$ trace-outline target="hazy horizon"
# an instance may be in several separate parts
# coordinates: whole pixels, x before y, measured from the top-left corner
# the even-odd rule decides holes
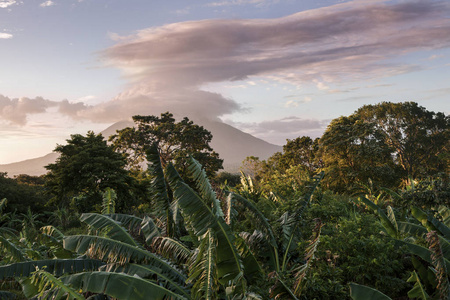
[[[446,1],[323,1],[261,0],[159,1],[82,0],[26,1],[0,0],[0,55],[2,63],[0,70],[0,165],[45,155],[74,133],[99,132],[116,122],[138,114],[159,114],[167,110],[194,118],[200,116],[222,121],[273,144],[282,145],[285,140],[304,135],[319,137],[332,118],[350,114],[363,105],[389,101],[393,102],[414,101],[432,111],[449,112],[450,72],[450,4]]]

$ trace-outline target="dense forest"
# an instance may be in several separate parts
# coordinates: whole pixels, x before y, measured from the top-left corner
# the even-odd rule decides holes
[[[186,118],[178,121],[169,112],[156,116],[134,116],[135,127],[124,128],[109,138],[89,131],[86,135],[75,134],[63,145],[57,145],[54,151],[60,154],[56,162],[47,166],[48,174],[38,177],[22,175],[11,178],[0,172],[0,299],[368,299],[450,299],[450,184],[449,179],[450,117],[443,113],[430,111],[413,102],[383,103],[361,107],[352,114],[332,120],[321,137],[315,139],[305,136],[286,141],[283,150],[264,160],[251,156],[242,162],[240,174],[221,172],[223,160],[209,145],[213,137],[208,130]]]

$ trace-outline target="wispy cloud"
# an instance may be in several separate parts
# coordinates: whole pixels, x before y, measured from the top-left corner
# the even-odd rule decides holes
[[[225,0],[227,1],[222,1],[212,2],[205,5],[207,6],[214,7],[231,6],[252,5],[262,6],[263,5],[269,5],[274,4],[279,2],[279,0]]]
[[[70,103],[66,100],[62,101],[62,102],[45,99],[41,97],[31,98],[24,97],[20,98],[11,98],[0,95],[0,119],[5,120],[11,124],[21,126],[27,124],[27,117],[30,115],[44,113],[49,109],[55,106],[61,114],[66,115],[73,118],[77,118],[77,111],[88,108],[87,106],[81,102],[75,103]]]
[[[6,8],[13,5],[17,3],[17,1],[11,0],[0,0],[0,8]]]
[[[55,5],[55,2],[49,0],[49,1],[42,2],[40,5],[40,7],[49,7]]]
[[[84,112],[88,118],[115,118],[125,112],[157,111],[164,109],[178,110],[186,114],[198,112],[214,117],[232,113],[241,108],[239,104],[221,95],[198,90],[208,83],[242,80],[250,81],[255,77],[267,77],[299,86],[312,83],[327,93],[346,92],[329,88],[331,84],[392,76],[422,69],[421,65],[395,62],[395,58],[411,52],[450,47],[450,20],[446,17],[450,12],[450,4],[446,1],[414,1],[394,3],[383,1],[355,1],[307,11],[276,19],[259,19],[205,20],[176,23],[142,30],[131,36],[116,38],[119,44],[104,51],[103,55],[110,65],[121,69],[134,86],[107,103],[97,106],[92,110]],[[266,1],[236,1],[218,2],[214,5],[257,3],[270,3]]]
[[[237,128],[239,128],[255,136],[263,138],[277,144],[285,144],[287,137],[310,136],[315,138],[321,136],[323,132],[330,120],[308,119],[293,116],[279,119],[260,122],[244,123],[226,121]]]
[[[13,38],[13,35],[8,33],[0,32],[0,39],[9,39]]]
[[[101,53],[102,57],[109,66],[120,68],[130,83],[130,87],[110,101],[91,106],[80,102],[76,103],[62,102],[58,107],[59,111],[76,119],[83,118],[99,122],[114,121],[136,114],[158,114],[167,110],[184,115],[198,115],[215,118],[238,111],[242,108],[236,101],[220,94],[201,90],[208,83],[238,81],[255,82],[255,78],[270,78],[300,86],[307,84],[316,86],[326,92],[344,92],[330,88],[342,82],[357,82],[363,79],[378,78],[420,70],[420,65],[396,62],[396,58],[411,52],[446,48],[450,47],[450,4],[446,1],[423,1],[393,2],[387,1],[355,1],[297,13],[277,19],[259,19],[205,20],[176,23],[142,30],[131,36],[123,37],[110,33],[117,44]],[[260,129],[272,126],[294,131],[301,125],[318,131],[323,125],[319,120],[290,119],[263,123],[254,126],[256,134],[264,134]],[[227,3],[237,5],[267,3],[271,1],[257,1],[232,0],[213,3]],[[307,101],[306,99],[287,99],[286,106],[291,107]]]

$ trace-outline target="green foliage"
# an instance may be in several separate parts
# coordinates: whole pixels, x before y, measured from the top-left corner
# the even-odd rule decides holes
[[[123,210],[130,207],[133,202],[134,181],[128,174],[124,168],[126,163],[124,157],[120,154],[115,152],[112,147],[107,144],[101,134],[96,135],[91,131],[85,136],[77,134],[71,136],[71,139],[67,140],[67,145],[58,145],[54,151],[60,154],[56,162],[47,166],[49,172],[46,176],[47,181],[46,184],[54,198],[54,202],[61,206],[68,206],[74,198],[73,207],[80,212],[99,211],[102,203],[103,193],[107,188],[111,188],[115,190],[118,196],[117,207]]]
[[[129,127],[118,131],[118,133],[110,137],[116,150],[126,155],[129,167],[136,170],[140,170],[142,165],[146,158],[146,153],[153,144],[157,144],[160,158],[163,166],[167,166],[167,163],[172,162],[180,173],[184,174],[186,170],[185,160],[190,154],[204,166],[207,171],[208,175],[212,176],[215,172],[222,168],[222,161],[219,156],[209,145],[213,137],[210,132],[201,126],[195,124],[186,117],[177,123],[170,112],[165,112],[160,117],[154,116],[132,116],[136,127]]]
[[[356,283],[351,283],[350,286],[351,296],[353,300],[392,300],[391,298],[387,296],[375,289],[371,288],[367,286],[355,284]]]
[[[25,213],[29,207],[34,212],[39,211],[43,211],[47,202],[48,202],[50,197],[45,195],[44,180],[42,177],[37,177],[26,175],[20,175],[14,178],[8,178],[6,173],[0,173],[0,199],[6,198],[8,201],[8,205],[3,209],[4,213],[11,213],[15,211],[18,213]]]
[[[339,196],[326,193],[323,198],[312,203],[306,214],[306,219],[318,216],[325,224],[321,234],[321,243],[315,255],[316,259],[311,267],[311,275],[306,279],[308,287],[305,292],[305,299],[349,299],[348,284],[352,282],[369,286],[395,298],[406,294],[408,290],[405,271],[410,264],[405,256],[405,249],[397,247],[395,243],[386,236],[380,233],[383,227],[378,223],[375,216],[365,213],[347,197]]]
[[[396,207],[406,209],[412,204],[418,207],[421,207],[425,209],[430,209],[438,207],[440,205],[449,205],[450,193],[450,181],[447,175],[441,174],[440,176],[432,177],[428,177],[417,181],[412,188],[404,190],[400,192],[400,197],[396,198],[394,202]]]
[[[391,188],[397,186],[400,179],[406,180],[410,176],[414,178],[422,178],[444,172],[448,170],[449,160],[448,152],[449,148],[449,132],[450,118],[444,114],[431,112],[413,102],[396,103],[384,102],[379,104],[363,106],[350,116],[345,116],[332,120],[320,141],[321,158],[325,165],[325,169],[329,175],[327,179],[328,187],[335,191],[344,192],[357,183],[366,182],[370,178],[379,185]]]

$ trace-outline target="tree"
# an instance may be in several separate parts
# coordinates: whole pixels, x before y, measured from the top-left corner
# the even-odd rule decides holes
[[[119,201],[117,206],[123,209],[132,203],[126,203],[133,198],[130,192],[133,188],[134,183],[132,178],[125,169],[126,161],[123,155],[114,151],[112,146],[109,146],[101,134],[96,135],[91,131],[85,136],[79,134],[71,135],[71,139],[67,139],[67,145],[58,145],[54,151],[60,153],[60,156],[55,163],[45,167],[50,171],[46,176],[47,180],[46,184],[54,198],[55,202],[65,207],[76,196],[75,204],[80,211],[89,211],[93,210],[95,205],[100,206],[103,192],[108,187],[114,189],[118,194]]]
[[[367,105],[360,108],[355,114],[359,115],[364,122],[373,124],[374,128],[379,132],[385,145],[391,148],[396,164],[400,166],[406,175],[415,178],[421,178],[441,172],[448,172],[449,162],[448,154],[450,150],[450,117],[440,112],[437,113],[430,111],[414,102],[395,103],[387,102],[383,102],[376,105]]]
[[[367,182],[369,177],[376,183],[386,187],[395,187],[400,179],[415,178],[422,178],[434,175],[440,172],[448,172],[449,162],[448,152],[450,145],[450,118],[444,114],[431,112],[413,102],[396,103],[385,102],[378,104],[364,106],[348,117],[343,116],[333,120],[327,128],[320,140],[321,157],[328,172],[327,180],[335,190],[346,190],[356,183]]]
[[[376,131],[372,123],[364,122],[359,115],[355,114],[347,117],[343,116],[331,121],[320,140],[320,157],[324,164],[327,175],[325,180],[329,188],[339,192],[347,191],[353,187],[358,183],[366,183],[370,177],[377,184],[382,186],[391,187],[396,185],[398,176],[391,154],[391,149],[384,143],[380,132]]]
[[[168,162],[172,162],[181,173],[186,173],[186,159],[190,154],[203,165],[209,175],[213,175],[217,171],[222,168],[223,160],[219,159],[219,155],[211,148],[209,144],[212,139],[212,134],[202,126],[195,124],[186,117],[177,123],[170,112],[161,113],[161,117],[153,116],[132,116],[136,126],[123,129],[118,131],[116,135],[111,136],[110,138],[116,151],[123,153],[127,156],[128,165],[129,169],[140,170],[142,164],[146,158],[146,153],[153,144],[158,144],[159,152],[163,166],[166,166]]]
[[[311,176],[313,175],[316,170],[320,167],[320,163],[316,161],[316,153],[318,149],[318,138],[314,140],[307,136],[302,136],[292,140],[287,139],[286,145],[283,146],[282,162],[285,166],[286,169],[293,166],[300,165],[304,166]]]

